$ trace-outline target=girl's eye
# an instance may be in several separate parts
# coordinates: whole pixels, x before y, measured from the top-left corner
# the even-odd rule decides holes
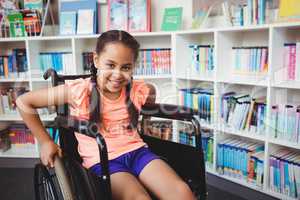
[[[122,66],[123,71],[130,71],[131,69],[132,68],[128,66],[124,66],[123,68]]]
[[[114,68],[114,64],[110,64],[110,63],[106,65],[110,68]]]

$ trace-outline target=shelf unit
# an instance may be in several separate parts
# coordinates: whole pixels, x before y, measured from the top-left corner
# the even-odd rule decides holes
[[[300,41],[300,23],[292,23],[290,24],[274,24],[258,26],[216,28],[170,32],[132,33],[140,43],[142,49],[151,48],[171,48],[171,75],[161,76],[135,76],[136,79],[143,79],[147,82],[151,82],[156,87],[157,93],[157,102],[179,104],[179,96],[178,89],[193,87],[205,84],[210,86],[214,91],[214,112],[212,124],[201,123],[202,127],[213,130],[214,144],[214,163],[213,168],[207,170],[207,172],[272,196],[281,199],[293,199],[287,196],[270,191],[269,186],[269,171],[268,162],[270,154],[275,148],[282,147],[287,147],[295,150],[300,150],[300,144],[277,140],[270,137],[268,126],[263,135],[257,135],[252,133],[237,131],[224,127],[224,126],[219,116],[220,112],[220,98],[224,87],[235,87],[264,93],[267,101],[267,124],[269,124],[270,114],[270,106],[274,103],[284,100],[289,100],[294,101],[300,96],[300,83],[292,81],[279,82],[273,77],[277,70],[282,64],[282,48],[284,43],[294,41]],[[48,87],[51,83],[42,79],[38,72],[38,56],[39,52],[55,51],[67,51],[72,53],[74,66],[77,75],[83,73],[81,53],[85,51],[94,51],[96,40],[99,35],[87,35],[85,36],[68,36],[46,37],[24,38],[0,38],[0,47],[5,49],[20,47],[26,48],[27,52],[28,65],[29,73],[27,78],[21,79],[0,79],[0,84],[26,84],[32,90],[42,87]],[[218,174],[216,170],[216,155],[217,143],[223,139],[231,136],[238,137],[263,143],[265,147],[264,178],[263,188],[259,188],[243,181],[233,178]],[[269,67],[268,73],[259,76],[234,74],[232,72],[231,48],[235,46],[263,46],[268,46],[269,55],[268,59]],[[188,48],[192,44],[214,45],[214,58],[215,68],[211,73],[202,75],[193,70],[190,65],[191,60]],[[20,150],[20,154],[0,154],[0,157],[36,157],[38,153],[30,153],[23,155]],[[21,119],[17,116],[0,116],[0,121],[20,121]],[[50,116],[41,119],[47,121],[52,120],[54,116]],[[172,139],[178,140],[176,136]],[[281,93],[282,89],[286,93]],[[285,96],[282,94],[289,94]]]

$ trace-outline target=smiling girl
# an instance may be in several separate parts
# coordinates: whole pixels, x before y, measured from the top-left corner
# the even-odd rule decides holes
[[[140,137],[136,128],[138,118],[136,114],[145,103],[155,102],[155,91],[153,87],[141,81],[132,80],[133,73],[139,50],[139,43],[127,32],[115,30],[104,32],[98,39],[94,56],[94,64],[92,67],[92,77],[85,79],[78,79],[67,82],[63,85],[51,88],[37,90],[24,94],[17,99],[17,105],[24,121],[38,140],[40,144],[40,156],[43,164],[52,167],[54,155],[57,154],[61,155],[61,149],[51,139],[44,128],[36,111],[37,108],[44,107],[51,105],[60,105],[66,103],[70,104],[70,114],[78,118],[91,120],[96,123],[107,144],[109,161],[109,169],[111,176],[111,182],[113,198],[119,200],[151,199],[147,191],[148,190],[161,200],[191,200],[195,199],[190,189],[165,162],[147,148],[147,146]],[[101,173],[101,166],[97,144],[94,139],[80,134],[75,133],[78,143],[78,151],[83,160],[83,166],[93,171],[97,174]],[[91,99],[97,98],[97,104],[93,105]]]

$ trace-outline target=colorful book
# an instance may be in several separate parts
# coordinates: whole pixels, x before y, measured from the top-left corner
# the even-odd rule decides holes
[[[36,10],[25,10],[23,11],[22,11],[24,23],[27,34],[27,35],[31,36],[35,36],[40,34],[41,32],[42,21],[41,20],[41,14]]]

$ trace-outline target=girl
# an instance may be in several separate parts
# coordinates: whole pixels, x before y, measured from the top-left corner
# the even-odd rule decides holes
[[[136,129],[137,121],[137,115],[135,115],[144,103],[150,103],[155,101],[155,93],[153,87],[140,81],[132,81],[132,77],[135,63],[137,59],[139,50],[139,43],[129,33],[122,31],[112,30],[104,33],[98,38],[96,48],[94,55],[94,66],[92,66],[92,74],[91,78],[68,81],[63,85],[51,88],[32,91],[21,96],[17,100],[17,105],[20,113],[25,122],[37,139],[40,144],[40,155],[42,163],[53,168],[53,159],[55,154],[61,155],[61,150],[50,138],[37,115],[36,108],[45,107],[51,105],[60,105],[66,103],[70,104],[70,114],[79,118],[88,119],[96,123],[105,139],[108,148],[109,166],[113,198],[118,200],[151,199],[146,190],[150,191],[160,199],[167,200],[191,200],[195,199],[189,188],[164,161],[150,151],[140,137]],[[80,134],[76,134],[78,142],[78,150],[83,160],[83,166],[92,170],[96,173],[101,173],[101,166],[99,159],[99,154],[97,145],[94,139]],[[91,98],[98,98],[97,105],[91,105]],[[127,93],[129,86],[131,86],[130,93]]]

